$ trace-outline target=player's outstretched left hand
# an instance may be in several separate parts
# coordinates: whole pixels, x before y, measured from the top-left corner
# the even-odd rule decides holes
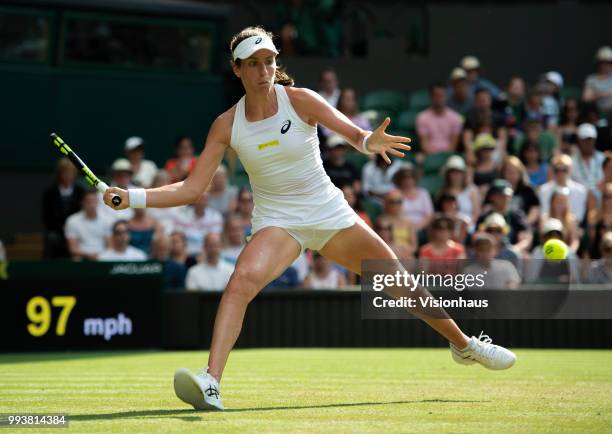
[[[108,206],[115,210],[121,210],[129,208],[129,196],[127,190],[115,187],[110,187],[104,192],[103,197],[104,203]],[[121,202],[119,206],[114,205],[111,200],[113,195],[117,195],[121,198]]]
[[[367,140],[367,149],[371,152],[381,154],[384,160],[391,165],[391,161],[387,153],[399,157],[404,157],[405,154],[399,150],[409,151],[411,147],[404,143],[410,143],[411,139],[407,137],[390,135],[385,132],[390,123],[390,118],[386,117],[379,127],[375,129]]]

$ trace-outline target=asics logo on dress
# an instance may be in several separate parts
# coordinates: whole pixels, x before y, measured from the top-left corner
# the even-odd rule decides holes
[[[219,393],[217,388],[211,385],[208,389],[205,390],[207,396],[216,398],[217,400],[219,397]]]
[[[285,134],[289,129],[291,125],[291,120],[286,120],[283,124],[281,128],[281,134]]]

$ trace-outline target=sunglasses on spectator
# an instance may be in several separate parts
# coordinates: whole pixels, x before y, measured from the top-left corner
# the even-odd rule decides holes
[[[113,233],[114,234],[116,235],[125,234],[129,232],[127,229],[117,229],[119,230],[114,230]]]
[[[486,228],[486,232],[489,233],[502,233],[503,231],[503,229],[502,228],[494,227],[488,227],[490,228]]]
[[[388,200],[389,203],[395,205],[401,204],[402,202],[402,200],[400,199],[395,199],[391,200],[392,199]]]
[[[554,167],[553,170],[554,173],[564,173],[568,172],[568,168],[566,167],[560,166],[562,167]]]

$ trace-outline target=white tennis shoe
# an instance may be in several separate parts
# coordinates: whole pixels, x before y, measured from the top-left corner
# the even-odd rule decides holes
[[[174,378],[174,387],[177,397],[186,403],[191,405],[198,410],[224,410],[220,395],[220,388],[219,384],[215,378],[208,374],[207,370],[202,369],[195,375],[186,368],[180,368],[175,371]]]
[[[453,358],[457,363],[465,365],[470,365],[478,362],[486,368],[493,370],[500,370],[507,369],[513,366],[516,360],[516,356],[512,351],[497,345],[492,344],[492,340],[489,336],[485,335],[481,332],[478,338],[472,336],[469,341],[468,345],[465,349],[460,350],[451,343],[450,346]]]

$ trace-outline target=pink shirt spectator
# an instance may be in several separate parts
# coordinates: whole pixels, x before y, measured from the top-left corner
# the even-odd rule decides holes
[[[462,118],[458,113],[451,109],[445,108],[442,114],[438,114],[430,108],[418,114],[416,122],[418,135],[427,137],[429,144],[428,148],[430,153],[455,151],[451,146],[454,137],[460,134],[462,127]]]

